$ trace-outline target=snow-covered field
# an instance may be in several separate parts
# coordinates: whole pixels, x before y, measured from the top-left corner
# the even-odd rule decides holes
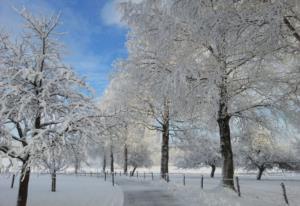
[[[231,191],[222,189],[220,186],[220,176],[218,175],[213,179],[207,176],[204,177],[204,190],[201,189],[201,176],[194,174],[187,174],[185,180],[186,185],[183,187],[183,176],[178,174],[178,175],[170,175],[170,183],[165,183],[161,180],[159,184],[161,184],[181,199],[185,199],[185,200],[189,206],[262,206],[279,206],[286,205],[283,198],[282,189],[280,185],[282,181],[286,185],[287,195],[289,201],[289,205],[294,206],[298,206],[300,201],[300,174],[290,174],[283,176],[279,174],[276,176],[264,176],[264,180],[258,181],[255,179],[255,175],[240,175],[241,198],[235,193]]]
[[[57,192],[50,192],[50,186],[51,184],[49,175],[40,175],[32,174],[30,180],[28,202],[28,206],[123,206],[123,193],[118,186],[112,187],[111,182],[104,182],[103,178],[78,176],[72,176],[58,175],[57,180]],[[11,177],[0,175],[0,206],[15,206],[16,204],[18,181],[19,178],[16,178],[15,186],[12,190],[10,187]]]
[[[261,181],[257,181],[254,174],[239,174],[241,191],[242,196],[240,197],[235,193],[231,191],[222,189],[220,182],[221,178],[219,172],[213,179],[204,174],[204,190],[201,189],[201,175],[196,173],[185,173],[185,187],[183,184],[183,174],[170,174],[170,182],[168,183],[159,179],[158,174],[154,173],[154,180],[153,182],[150,173],[146,173],[146,178],[144,178],[143,172],[139,171],[139,177],[127,177],[116,175],[115,180],[117,185],[112,188],[111,181],[111,177],[107,176],[107,182],[104,181],[102,177],[58,175],[57,188],[57,192],[54,193],[50,192],[50,179],[49,175],[39,175],[33,174],[31,177],[28,204],[28,206],[89,206],[122,206],[126,195],[130,191],[137,191],[137,195],[141,193],[139,185],[147,191],[147,186],[150,191],[159,188],[167,194],[178,200],[177,204],[183,201],[187,206],[281,206],[286,205],[284,201],[280,184],[283,182],[286,187],[289,205],[294,206],[298,206],[300,201],[300,174],[294,173],[266,173]],[[11,177],[2,175],[0,178],[0,206],[14,206],[16,202],[17,186],[17,181],[13,190],[10,186]],[[131,180],[131,184],[126,183],[125,179]],[[137,184],[132,184],[133,180]],[[122,191],[124,188],[128,191]],[[121,187],[117,186],[121,183]]]

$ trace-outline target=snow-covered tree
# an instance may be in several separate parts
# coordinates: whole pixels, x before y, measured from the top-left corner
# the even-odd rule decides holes
[[[83,163],[85,163],[87,158],[86,152],[84,151],[85,147],[84,146],[80,141],[81,138],[77,138],[74,143],[72,141],[72,143],[68,145],[68,161],[70,165],[73,165],[74,169],[74,173],[77,174],[78,174],[78,172],[81,168]]]
[[[146,145],[143,144],[139,145],[139,144],[134,146],[134,145],[130,147],[130,149],[128,153],[128,165],[132,166],[133,168],[133,170],[131,172],[131,176],[133,176],[135,172],[138,167],[148,167],[152,165],[152,161],[150,157],[150,152]]]
[[[215,170],[217,166],[220,166],[221,160],[221,156],[219,146],[219,142],[211,138],[205,137],[200,137],[190,136],[187,138],[183,138],[178,147],[183,151],[182,157],[178,156],[178,160],[176,163],[178,167],[189,168],[196,168],[200,166],[210,166],[211,168],[211,173],[210,175],[213,179],[215,171]]]
[[[123,4],[124,18],[130,29],[128,44],[129,55],[127,63],[123,66],[128,74],[146,97],[150,97],[146,104],[150,105],[151,113],[162,115],[154,118],[164,123],[164,116],[168,119],[167,124],[162,125],[169,127],[170,120],[173,112],[181,117],[173,119],[184,119],[180,111],[196,111],[204,119],[213,127],[217,128],[220,135],[223,164],[222,170],[224,186],[234,188],[233,180],[234,170],[231,140],[231,130],[236,119],[245,118],[255,119],[258,114],[262,114],[269,110],[277,111],[280,107],[279,103],[296,87],[291,87],[287,80],[292,76],[289,69],[283,64],[275,60],[273,55],[282,54],[288,46],[285,36],[282,35],[286,28],[295,35],[295,29],[290,28],[286,20],[286,12],[291,6],[282,1],[236,1],[218,0],[164,1],[160,0],[150,1],[145,0],[137,4],[131,2]],[[186,97],[185,102],[179,97]]]
[[[51,175],[51,192],[55,192],[56,190],[56,176],[57,172],[61,171],[66,168],[69,164],[68,158],[65,156],[69,155],[67,153],[67,148],[63,146],[63,144],[59,142],[63,140],[62,139],[56,138],[50,136],[47,143],[45,144],[48,144],[44,151],[41,155],[41,161],[39,166],[45,168]]]
[[[48,137],[52,136],[61,140],[56,142],[62,147],[74,142],[73,139],[78,134],[85,139],[97,136],[98,131],[94,124],[99,122],[90,118],[97,118],[97,111],[90,98],[85,83],[74,74],[73,69],[62,62],[62,45],[56,40],[59,34],[56,29],[59,23],[59,15],[48,17],[34,17],[24,9],[20,13],[24,19],[26,28],[25,32],[18,41],[12,41],[8,34],[1,32],[0,37],[0,92],[1,96],[0,105],[0,123],[1,127],[0,146],[0,151],[10,158],[17,158],[22,164],[20,182],[17,203],[18,206],[26,206],[28,189],[28,184],[30,176],[30,168],[39,160],[49,147]]]
[[[240,139],[239,145],[240,149],[239,148],[240,154],[243,159],[246,169],[258,169],[257,180],[260,180],[265,170],[273,167],[273,162],[277,160],[278,156],[277,155],[277,149],[274,140],[271,136],[270,131],[262,128],[256,127],[258,128],[252,128],[248,133],[248,135],[245,135],[243,139]]]
[[[128,90],[131,91],[131,97],[135,100],[130,102],[131,109],[137,113],[137,122],[152,130],[160,131],[162,135],[161,144],[161,174],[162,178],[166,178],[166,174],[168,173],[170,136],[178,129],[178,127],[184,120],[193,118],[193,114],[182,110],[187,102],[185,91],[178,87],[177,84],[180,73],[174,72],[174,68],[178,60],[176,55],[177,53],[175,41],[171,38],[173,37],[172,30],[166,30],[166,28],[171,28],[171,25],[176,23],[173,18],[165,13],[160,5],[161,1],[144,1],[139,4],[129,3],[124,3],[122,6],[124,13],[124,19],[130,29],[127,45],[129,56],[125,61],[121,61],[118,67],[126,78],[124,79],[127,83]]]
[[[199,96],[203,98],[208,97],[208,101],[212,107],[209,110],[216,120],[219,130],[221,145],[221,151],[223,158],[223,185],[233,188],[233,175],[234,171],[233,160],[233,156],[231,146],[231,133],[232,121],[237,118],[251,118],[254,112],[262,112],[265,108],[269,108],[277,103],[281,93],[277,91],[283,85],[279,84],[275,87],[272,80],[280,80],[284,76],[281,71],[277,70],[270,65],[270,60],[268,55],[280,49],[286,45],[281,44],[280,27],[282,20],[280,14],[282,7],[276,4],[269,4],[259,1],[239,1],[235,3],[226,1],[204,1],[178,1],[173,6],[174,15],[180,18],[182,23],[186,22],[189,33],[187,42],[186,52],[193,54],[198,51],[200,53],[194,61],[198,64],[198,68],[190,73],[195,79],[193,84],[198,84],[202,83],[203,87],[197,91]],[[207,83],[200,82],[201,77],[207,77]],[[201,58],[200,62],[197,58]]]

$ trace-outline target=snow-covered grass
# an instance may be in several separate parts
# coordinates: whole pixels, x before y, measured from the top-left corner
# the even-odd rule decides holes
[[[300,174],[291,174],[283,176],[279,174],[278,176],[266,176],[263,180],[259,181],[256,180],[254,175],[250,175],[240,176],[240,183],[242,196],[240,197],[234,192],[228,189],[224,189],[220,185],[220,181],[221,179],[219,175],[213,179],[205,176],[204,181],[204,190],[201,189],[201,177],[196,175],[190,175],[186,175],[186,185],[183,187],[183,179],[181,175],[173,176],[170,177],[170,183],[166,183],[163,181],[158,182],[154,180],[153,184],[160,184],[165,187],[181,199],[185,199],[185,202],[190,206],[267,206],[280,206],[285,205],[282,193],[282,189],[279,183],[284,182],[285,186],[286,186],[288,199],[291,206],[295,206],[299,205],[300,199]]]
[[[99,206],[123,206],[123,193],[118,186],[112,187],[111,182],[104,182],[103,178],[78,176],[73,176],[57,175],[57,192],[50,192],[50,186],[51,184],[49,175],[40,175],[32,174],[30,180],[28,202],[28,206]],[[18,178],[16,178],[15,186],[12,190],[10,187],[11,177],[2,175],[0,175],[0,206],[12,206],[16,205],[18,182]]]
[[[201,189],[201,174],[197,173],[185,173],[185,187],[183,184],[183,175],[179,173],[170,175],[170,183],[163,182],[155,173],[154,181],[151,181],[151,175],[147,174],[145,180],[141,170],[139,177],[128,177],[139,182],[144,181],[148,181],[158,187],[164,188],[170,192],[177,198],[184,201],[188,206],[281,206],[285,205],[280,184],[282,181],[285,184],[290,205],[295,206],[300,202],[300,174],[294,173],[266,173],[261,181],[257,181],[254,174],[246,175],[241,172],[239,174],[242,197],[238,197],[236,193],[228,189],[224,189],[220,186],[221,178],[218,172],[215,178],[210,178],[208,174],[204,174],[204,190]],[[70,205],[75,206],[119,206],[123,205],[123,193],[118,186],[112,187],[111,182],[111,177],[107,176],[107,182],[103,182],[103,177],[98,178],[94,176],[74,176],[58,175],[57,188],[57,192],[54,193],[50,192],[50,175],[39,175],[33,174],[31,177],[28,204],[28,206],[66,206]],[[9,189],[10,185],[11,177],[5,176],[0,176],[0,206],[12,206],[16,204],[17,180],[14,189]],[[118,185],[118,179],[127,178],[123,176],[116,175],[115,180]]]

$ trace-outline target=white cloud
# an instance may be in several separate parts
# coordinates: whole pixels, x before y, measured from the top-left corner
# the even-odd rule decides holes
[[[118,9],[118,5],[119,1],[117,0],[112,0],[114,1],[109,1],[109,2],[105,4],[101,11],[101,17],[103,21],[106,25],[113,25],[124,26],[124,25],[121,21],[121,14],[119,10]]]
[[[122,17],[121,11],[120,11],[118,7],[119,3],[124,2],[128,2],[130,1],[136,3],[143,1],[144,0],[110,0],[112,1],[108,1],[104,6],[101,11],[101,17],[104,24],[109,25],[113,25],[123,27],[125,26],[125,22],[124,24],[121,19]]]

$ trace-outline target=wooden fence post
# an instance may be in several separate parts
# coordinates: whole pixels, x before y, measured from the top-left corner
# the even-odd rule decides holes
[[[185,186],[186,185],[185,178],[185,174],[183,174],[183,185]]]
[[[136,173],[136,177],[138,178],[138,170]]]
[[[146,177],[146,175],[144,171],[144,180]]]
[[[241,197],[240,186],[239,182],[239,178],[240,177],[236,176],[236,180],[237,188],[238,196]]]
[[[151,172],[152,180],[153,182],[154,179],[153,172]]]
[[[115,184],[114,179],[115,173],[112,173],[112,186],[114,186],[114,182]]]
[[[107,176],[107,174],[105,170],[104,175],[104,179],[106,182]]]
[[[169,173],[165,174],[167,175],[166,179],[167,177],[167,182],[171,181],[170,180],[169,177]]]
[[[14,187],[15,175],[16,174],[13,174],[11,184],[11,188],[13,188]]]
[[[289,205],[288,198],[287,199],[286,189],[284,184],[282,181],[281,185],[283,192],[283,196],[286,204]]]
[[[204,185],[204,178],[202,174],[201,179],[201,189],[203,189]]]

